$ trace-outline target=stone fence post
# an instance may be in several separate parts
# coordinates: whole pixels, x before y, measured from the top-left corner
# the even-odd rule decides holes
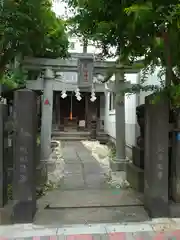
[[[36,154],[37,122],[37,113],[36,109],[37,105],[36,98],[36,93],[32,91],[27,89],[17,90],[14,97],[14,122],[15,126],[14,147],[14,163],[13,186],[13,212],[12,217],[13,223],[27,223],[32,222],[36,211],[36,180],[35,176],[36,166]]]
[[[169,208],[168,204],[169,199],[168,186],[168,175],[169,161],[168,157],[169,133],[169,105],[167,100],[163,99],[156,103],[157,104],[152,104],[153,95],[146,97],[145,105],[146,103],[145,114],[145,142],[144,177],[144,205],[150,216],[151,217],[169,217]]]
[[[7,188],[8,190],[7,177],[7,170],[8,172],[7,165],[7,156],[8,140],[8,136],[5,126],[7,120],[8,114],[8,107],[6,104],[0,103],[0,207],[2,207],[7,203],[8,199]]]

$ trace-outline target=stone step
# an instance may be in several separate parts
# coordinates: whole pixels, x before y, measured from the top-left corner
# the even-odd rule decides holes
[[[57,227],[61,225],[82,224],[86,224],[86,226],[91,227],[87,224],[98,223],[116,223],[141,222],[148,221],[149,217],[142,206],[135,206],[137,207],[131,206],[126,207],[120,206],[122,207],[112,207],[88,208],[66,209],[46,209],[38,211],[35,217],[34,225],[40,225],[44,226],[45,225]],[[103,239],[101,238],[89,238],[86,236],[78,238],[68,238],[71,239]],[[121,237],[119,238],[116,236],[118,238],[110,238],[113,239],[122,239]]]
[[[75,141],[88,140],[89,138],[90,137],[76,136],[55,136],[51,139],[55,140],[68,141]]]
[[[74,131],[66,131],[68,132],[64,131],[60,132],[62,131],[53,131],[52,134],[54,136],[89,136],[90,134],[90,132],[86,132]],[[100,136],[106,136],[108,135],[104,132],[97,132],[97,135]]]
[[[71,131],[67,132],[69,131],[65,132],[67,131],[53,131],[52,134],[54,136],[89,136],[90,134],[90,132],[83,132]]]
[[[44,202],[51,208],[76,208],[81,207],[79,208],[86,207],[105,207],[110,206],[114,207],[119,206],[143,206],[143,202],[142,195],[133,191],[130,189],[86,189],[82,190],[55,190],[44,198]]]
[[[89,140],[91,139],[90,136],[90,132],[75,132],[77,131],[73,132],[74,131],[68,132],[67,132],[56,131],[52,132],[52,137],[54,140],[73,141]],[[108,135],[106,133],[102,132],[98,132],[97,135],[97,140],[105,142],[108,141]]]

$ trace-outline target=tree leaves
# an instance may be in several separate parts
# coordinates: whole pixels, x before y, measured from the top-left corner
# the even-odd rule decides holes
[[[6,0],[0,12],[0,71],[4,71],[5,67],[9,62],[13,60],[15,56],[21,55],[22,57],[26,55],[42,57],[49,57],[53,58],[60,57],[66,57],[68,48],[68,40],[67,36],[65,32],[66,30],[64,22],[56,17],[55,13],[51,9],[51,0],[28,0],[24,1],[20,0]]]

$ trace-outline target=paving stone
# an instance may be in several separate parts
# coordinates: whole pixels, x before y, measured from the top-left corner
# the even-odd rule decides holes
[[[107,182],[107,178],[103,172],[103,169],[98,161],[92,156],[91,152],[85,148],[81,142],[66,142],[62,144],[63,148],[63,156],[65,163],[65,176],[59,190],[55,190],[39,201],[45,202],[49,205],[51,209],[38,211],[35,221],[38,224],[52,225],[59,226],[59,224],[75,224],[94,223],[98,223],[136,221],[143,221],[148,219],[148,217],[143,207],[144,206],[135,207],[135,205],[143,205],[138,194],[129,189],[120,191],[115,193],[115,189],[110,189],[110,186]]]
[[[64,172],[65,170],[65,175],[69,174],[73,174],[73,173],[75,174],[80,173],[78,174],[82,174],[83,168],[82,170],[82,165],[78,163],[73,163],[69,164],[71,163],[66,163],[65,165]]]
[[[144,240],[148,240],[155,239],[156,234],[152,231],[147,231],[149,232],[145,231],[141,231],[143,232],[134,232],[132,233],[133,237],[134,240],[139,240],[137,239],[142,240],[140,239]],[[164,240],[166,239],[164,238],[163,238]]]
[[[119,224],[121,225],[115,224],[111,224],[108,226],[107,224],[106,229],[107,233],[118,232],[130,232],[134,233],[135,231],[135,233],[140,232],[151,232],[153,231],[151,226],[150,225],[146,223],[140,222],[140,223],[136,224],[138,223],[131,223],[130,225],[128,224]]]
[[[109,239],[110,240],[134,240],[133,235],[132,237],[132,233],[117,232],[115,233],[111,233],[108,235]]]
[[[67,164],[81,164],[81,161],[80,160],[76,158],[63,156],[64,158],[64,162]]]
[[[98,174],[100,173],[104,173],[104,169],[102,167],[101,168],[99,164],[91,162],[87,163],[84,163],[83,169],[84,167],[84,172],[85,174],[92,173],[99,175]]]
[[[87,234],[85,235],[100,234],[106,234],[106,231],[105,224],[86,224],[82,225],[75,225],[67,226],[62,228],[58,228],[57,235],[61,234],[68,235],[74,235],[76,236],[80,234],[82,235]]]
[[[99,175],[92,173],[94,174],[86,174],[85,176],[85,180],[86,184],[88,184],[93,185],[94,183],[94,186],[99,183],[101,184],[103,183],[107,183],[107,179],[105,175],[104,174],[100,174],[99,172]]]
[[[87,189],[89,190],[84,189],[84,190],[65,191],[61,192],[62,191],[56,191],[54,194],[54,201],[52,198],[50,206],[53,207],[62,207],[66,208],[79,207],[92,207],[113,206],[142,205],[142,203],[132,191],[132,193],[128,191],[124,190],[120,191],[119,194],[114,194],[113,190],[111,189]]]
[[[77,189],[81,188],[81,189],[83,188],[85,184],[84,180],[82,176],[82,174],[67,174],[69,175],[65,175],[65,177],[64,177],[60,187],[60,189]]]
[[[104,223],[117,223],[132,222],[145,221],[149,219],[143,208],[144,207],[112,207],[104,208],[100,207],[102,208],[79,208],[63,209],[43,210],[42,212],[38,212],[36,216],[35,223],[35,224],[39,224],[55,226],[57,227],[63,224],[67,225],[72,224],[81,224]]]
[[[24,228],[24,224],[20,224],[18,227],[14,226],[14,227],[11,225],[4,227],[4,231],[2,231],[1,236],[2,239],[22,239],[35,236],[37,237],[46,236],[56,236],[57,230],[57,228],[53,228],[52,225],[49,229],[47,226],[42,228],[36,229],[31,228],[27,229]]]

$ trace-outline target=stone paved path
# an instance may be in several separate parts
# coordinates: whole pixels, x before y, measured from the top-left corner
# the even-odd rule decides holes
[[[65,174],[64,183],[61,189],[69,190],[71,189],[75,190],[84,189],[106,189],[110,186],[108,186],[106,177],[105,177],[103,169],[101,168],[99,164],[92,156],[89,151],[83,146],[81,142],[64,142],[63,154],[65,162]]]
[[[58,227],[58,224],[73,224],[96,223],[118,222],[131,221],[143,221],[149,219],[142,205],[142,201],[141,196],[130,189],[123,190],[123,189],[116,190],[111,188],[107,181],[107,177],[103,168],[101,167],[99,162],[92,156],[90,151],[84,147],[84,145],[80,142],[76,141],[74,142],[63,142],[63,155],[65,163],[65,176],[60,188],[51,192],[43,199],[44,203],[47,207],[45,209],[41,209],[36,215],[36,219],[35,223],[40,224],[54,225]]]
[[[5,240],[54,240],[180,240],[180,230],[179,219],[177,222],[172,219],[159,219],[156,223],[153,220],[148,222],[143,222],[123,224],[102,224],[82,225],[64,226],[60,226],[56,228],[48,228],[44,226],[38,226],[31,224],[18,224],[6,226],[0,226],[0,239]]]

